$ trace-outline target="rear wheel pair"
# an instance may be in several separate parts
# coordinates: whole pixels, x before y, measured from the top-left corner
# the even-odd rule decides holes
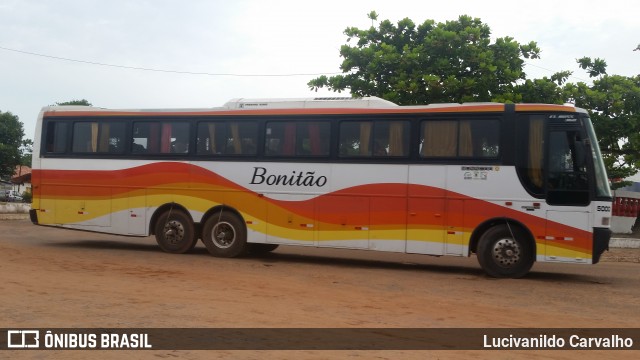
[[[204,224],[202,235],[202,240],[210,254],[217,257],[234,257],[243,255],[247,253],[258,254],[274,251],[279,246],[276,244],[248,244],[246,228],[240,217],[230,212],[219,212],[210,217]],[[156,223],[155,230],[156,241],[162,250],[169,253],[184,253],[190,251],[196,244],[198,239],[195,235],[194,225],[190,217],[182,210],[171,209],[162,214]]]

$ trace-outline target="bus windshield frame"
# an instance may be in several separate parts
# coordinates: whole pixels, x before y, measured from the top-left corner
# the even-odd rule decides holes
[[[595,183],[595,196],[597,200],[612,200],[612,194],[610,188],[606,170],[603,158],[591,119],[587,117],[584,120],[585,127],[587,131],[587,135],[590,143],[591,153],[593,160]]]

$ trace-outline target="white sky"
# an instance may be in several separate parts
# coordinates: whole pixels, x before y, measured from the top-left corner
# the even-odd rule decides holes
[[[212,0],[57,0],[0,0],[0,47],[58,57],[125,66],[190,72],[248,74],[305,74],[338,73],[340,64],[339,47],[347,41],[343,29],[352,26],[367,28],[372,24],[366,15],[374,9],[379,15],[379,20],[388,19],[394,23],[407,16],[417,24],[431,18],[439,22],[456,19],[462,14],[478,17],[491,28],[493,38],[509,36],[522,43],[536,40],[542,51],[542,59],[530,61],[526,69],[529,78],[540,78],[561,70],[573,70],[575,76],[571,81],[588,81],[588,75],[576,66],[575,59],[585,56],[604,58],[608,64],[608,73],[629,76],[640,74],[640,51],[632,51],[640,42],[640,1],[611,1],[489,1],[458,0],[438,1],[368,0],[364,1]],[[24,123],[26,137],[33,139],[37,114],[43,106],[75,99],[87,99],[95,106],[110,108],[200,108],[220,106],[231,98],[304,97],[335,94],[327,91],[311,92],[305,84],[316,75],[278,77],[189,75],[117,68],[51,59],[0,49],[0,111],[11,111]]]

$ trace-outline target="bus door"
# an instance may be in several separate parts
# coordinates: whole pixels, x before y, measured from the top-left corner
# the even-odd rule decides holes
[[[545,258],[549,261],[557,260],[582,262],[591,257],[587,254],[581,255],[578,244],[589,240],[578,237],[585,232],[577,231],[570,234],[567,227],[558,224],[565,224],[572,228],[589,229],[589,217],[588,206],[590,202],[587,147],[585,142],[586,136],[578,118],[573,115],[565,115],[556,117],[552,115],[549,122],[546,164],[546,178],[545,183],[548,208],[546,215],[545,246]]]

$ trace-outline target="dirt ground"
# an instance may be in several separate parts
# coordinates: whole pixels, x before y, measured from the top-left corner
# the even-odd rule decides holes
[[[34,226],[27,220],[1,220],[0,225],[0,328],[218,328],[222,327],[269,328],[495,328],[575,328],[588,327],[611,328],[639,328],[640,321],[640,250],[614,249],[598,265],[535,264],[530,274],[522,279],[495,280],[484,276],[475,258],[433,257],[344,250],[283,247],[266,256],[237,259],[211,258],[201,244],[190,254],[174,255],[160,252],[153,238],[131,238]],[[329,358],[366,359],[521,359],[565,359],[640,358],[640,351],[356,351],[154,351],[0,351],[0,358],[67,359],[102,358],[160,358],[325,359]]]

